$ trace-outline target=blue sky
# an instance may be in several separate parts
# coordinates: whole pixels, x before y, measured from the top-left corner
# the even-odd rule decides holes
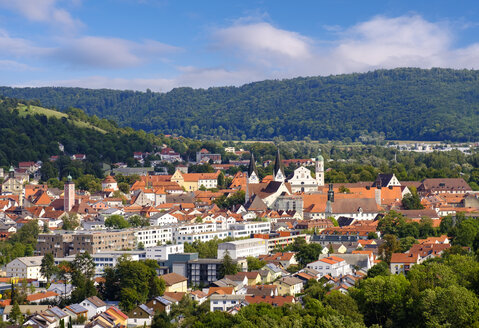
[[[179,86],[201,87],[237,85],[259,80],[370,71],[378,68],[411,67],[442,67],[479,69],[479,2],[471,0],[451,1],[440,0],[390,1],[362,0],[262,1],[246,0],[236,1],[196,0],[192,1],[172,0],[0,0],[0,85],[21,86],[77,86],[82,87],[166,91]]]

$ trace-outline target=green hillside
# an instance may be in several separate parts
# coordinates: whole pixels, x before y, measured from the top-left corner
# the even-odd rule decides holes
[[[78,153],[87,154],[87,162],[83,166],[87,168],[96,166],[100,163],[112,163],[131,159],[134,151],[151,151],[160,140],[155,136],[129,129],[118,128],[115,123],[92,116],[88,116],[79,109],[70,109],[66,114],[47,109],[15,99],[0,97],[0,166],[7,167],[12,164],[16,164],[20,161],[35,161],[39,160],[46,161],[52,155],[70,155]],[[59,143],[64,145],[65,153],[60,152]]]
[[[93,129],[102,133],[106,133],[106,131],[91,124],[91,123],[72,118],[72,117],[65,113],[50,109],[38,106],[21,104],[18,104],[17,109],[20,117],[25,117],[29,115],[44,115],[47,117],[51,117],[59,119],[63,118],[67,119],[69,123],[71,123],[76,126],[82,128],[88,128]]]
[[[217,137],[226,140],[270,140],[279,136],[291,140],[309,137],[314,140],[354,140],[380,135],[393,140],[439,140],[464,141],[479,140],[479,71],[469,70],[400,68],[392,70],[381,70],[360,74],[352,74],[322,77],[304,77],[286,80],[276,80],[257,82],[238,87],[226,87],[203,89],[178,88],[166,93],[84,89],[78,88],[0,88],[0,94],[11,97],[39,100],[42,105],[66,111],[70,106],[80,108],[89,114],[114,120],[121,125],[158,133],[173,134],[196,138]]]

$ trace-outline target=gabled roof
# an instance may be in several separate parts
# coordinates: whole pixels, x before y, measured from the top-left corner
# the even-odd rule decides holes
[[[106,306],[106,303],[96,296],[93,296],[86,299],[86,301],[88,301],[93,304],[93,305],[97,307],[101,307]]]
[[[161,279],[165,280],[166,286],[171,286],[175,284],[183,282],[188,280],[187,278],[177,273],[173,273],[175,272],[171,273],[160,276],[160,280]]]

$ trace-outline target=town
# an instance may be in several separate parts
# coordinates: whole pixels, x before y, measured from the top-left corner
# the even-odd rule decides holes
[[[379,173],[374,181],[360,181],[352,183],[325,183],[325,160],[320,153],[313,159],[283,159],[278,148],[274,161],[256,162],[254,153],[233,147],[224,150],[250,159],[223,162],[221,155],[203,148],[196,153],[196,162],[185,162],[179,153],[164,145],[151,165],[169,165],[174,167],[174,173],[119,163],[107,169],[99,192],[91,192],[77,187],[70,175],[60,188],[41,183],[43,162],[21,162],[0,173],[3,179],[0,198],[0,239],[11,246],[2,250],[4,264],[0,284],[3,321],[37,327],[87,327],[152,326],[160,314],[175,321],[187,320],[172,316],[192,302],[210,312],[221,312],[233,315],[251,304],[268,304],[274,307],[293,305],[307,306],[303,296],[319,290],[327,295],[347,294],[365,279],[383,275],[404,276],[422,264],[447,254],[468,254],[478,249],[479,227],[473,222],[479,215],[479,192],[473,190],[463,178],[427,178],[420,181],[401,181],[393,174]],[[192,165],[214,167],[214,173],[189,173]],[[136,151],[132,156],[138,164],[144,164],[150,154]],[[260,177],[258,166],[273,166],[273,174]],[[71,161],[86,161],[86,154],[71,155]],[[240,168],[234,175],[226,173],[232,167]],[[52,156],[48,165],[58,160],[59,156]],[[285,172],[286,167],[294,169],[288,176]]]

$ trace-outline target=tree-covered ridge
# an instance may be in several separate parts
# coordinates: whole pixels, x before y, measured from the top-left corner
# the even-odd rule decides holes
[[[32,112],[32,115],[19,112],[19,103],[16,99],[2,98],[0,102],[0,134],[2,141],[0,145],[0,166],[8,166],[12,164],[16,164],[20,161],[33,161],[38,160],[47,161],[50,156],[62,154],[59,148],[59,143],[64,144],[65,154],[70,155],[79,153],[87,155],[87,161],[91,163],[107,162],[112,163],[125,160],[133,155],[133,151],[151,151],[156,138],[143,132],[136,132],[131,129],[120,129],[112,122],[86,116],[81,110],[69,110],[69,118],[63,117],[47,116]],[[87,122],[91,127],[80,127],[75,122]]]
[[[355,139],[365,135],[382,134],[388,139],[419,140],[441,140],[462,141],[479,139],[479,71],[469,70],[400,68],[392,70],[381,70],[360,74],[351,74],[323,77],[304,77],[286,80],[272,80],[253,83],[238,87],[224,87],[204,89],[178,88],[166,93],[84,89],[78,88],[0,88],[0,95],[28,99],[37,99],[45,106],[65,110],[71,106],[81,108],[91,115],[112,119],[123,125],[145,130],[197,138],[215,136],[225,139],[271,139],[280,135],[287,139],[301,139],[308,136],[314,139]]]

